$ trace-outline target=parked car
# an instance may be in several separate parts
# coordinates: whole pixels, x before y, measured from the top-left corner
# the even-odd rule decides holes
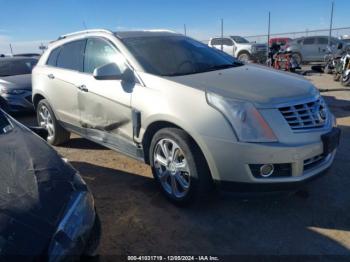
[[[312,36],[310,37],[304,37],[295,39],[291,42],[290,42],[286,48],[286,50],[292,52],[294,57],[298,62],[300,64],[304,62],[320,62],[324,61],[324,57],[328,52],[328,36]],[[331,40],[331,47],[336,50],[336,47],[340,41],[339,39],[332,37]],[[348,48],[345,44],[343,48]]]
[[[239,36],[229,36],[231,37],[219,38],[211,38],[208,45],[217,49],[221,49],[221,44],[223,47],[223,51],[237,58],[241,61],[247,62],[251,60],[255,61],[262,62],[266,61],[267,51],[267,44],[261,44],[251,43],[243,37]]]
[[[299,76],[283,73],[261,66],[241,63],[235,58],[183,35],[162,31],[113,32],[102,30],[89,30],[63,36],[49,46],[33,71],[33,99],[39,123],[49,131],[48,143],[58,145],[67,141],[71,131],[91,140],[150,164],[155,178],[163,193],[175,203],[184,203],[207,194],[216,184],[225,191],[236,185],[257,187],[261,191],[270,186],[280,189],[297,185],[317,176],[326,170],[332,164],[339,139],[339,129],[335,128],[335,119],[318,91],[310,82]]]
[[[14,54],[13,57],[25,57],[34,58],[38,58],[42,55],[38,53],[21,53],[19,54]]]
[[[270,48],[273,44],[276,44],[282,47],[286,45],[292,41],[293,39],[285,37],[279,37],[275,38],[270,38],[269,40],[269,44]]]
[[[93,255],[99,242],[100,234],[100,227],[98,218],[96,214],[93,197],[79,173],[65,161],[41,138],[47,136],[47,130],[40,128],[32,128],[40,137],[36,135],[31,131],[0,110],[0,142],[1,146],[0,155],[0,176],[1,180],[0,187],[0,256],[2,261],[12,261],[16,258],[24,261],[42,258],[42,261],[59,261],[83,254]]]
[[[0,59],[0,95],[2,98],[2,100],[6,102],[6,107],[7,111],[12,112],[29,111],[33,111],[32,96],[31,73],[33,68],[38,60],[34,58],[18,57],[8,57]]]

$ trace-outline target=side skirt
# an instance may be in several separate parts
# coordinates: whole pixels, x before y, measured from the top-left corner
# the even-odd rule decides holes
[[[67,123],[60,121],[58,122],[66,129],[73,133],[77,134],[82,137],[89,140],[113,150],[133,158],[141,162],[145,162],[144,157],[144,152],[142,148],[137,144],[133,142],[128,140],[120,135],[107,133],[99,130],[86,128],[77,127]]]

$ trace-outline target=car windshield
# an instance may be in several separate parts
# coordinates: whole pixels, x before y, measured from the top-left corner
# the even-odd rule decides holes
[[[184,36],[177,35],[175,36],[162,36],[136,37],[126,38],[122,40],[130,51],[142,66],[147,73],[163,76],[176,76],[200,73],[233,67],[243,65],[238,60],[218,50],[211,48],[204,44]]]
[[[245,43],[249,43],[249,41],[242,37],[238,36],[231,36],[231,38],[237,43],[241,43],[239,44]]]
[[[33,68],[37,62],[37,60],[35,59],[16,59],[10,60],[12,59],[6,59],[4,60],[0,59],[0,77],[11,76],[16,75],[31,74]]]

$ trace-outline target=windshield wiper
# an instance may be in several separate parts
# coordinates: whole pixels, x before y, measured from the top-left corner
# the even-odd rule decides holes
[[[216,65],[209,67],[204,71],[203,72],[213,71],[217,70],[230,68],[240,66],[244,64],[239,62],[235,62],[231,64],[226,64]]]

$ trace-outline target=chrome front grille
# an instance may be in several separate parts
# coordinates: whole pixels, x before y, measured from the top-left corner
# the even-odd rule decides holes
[[[324,101],[322,98],[318,98],[317,100],[305,103],[300,104],[296,104],[288,106],[280,107],[279,110],[291,128],[291,129],[296,131],[300,130],[320,128],[324,127],[327,121],[328,115],[327,109]]]

